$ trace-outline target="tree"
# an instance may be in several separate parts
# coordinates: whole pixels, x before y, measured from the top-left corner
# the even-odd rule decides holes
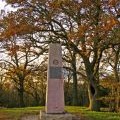
[[[118,112],[119,110],[119,101],[118,101],[120,96],[119,95],[120,90],[118,93],[118,91],[120,84],[116,82],[115,78],[113,74],[112,74],[108,76],[107,76],[102,79],[100,83],[101,85],[106,91],[103,91],[106,93],[99,99],[103,101],[102,102],[106,104],[107,107],[109,107],[109,111],[114,112]]]
[[[47,69],[46,60],[44,60],[39,66],[38,71],[33,72],[33,73],[28,76],[27,81],[25,85],[25,91],[33,97],[35,101],[35,105],[45,105],[46,88],[46,84],[47,76],[46,78],[47,74]]]
[[[64,48],[66,52],[65,52],[63,56],[63,59],[67,64],[64,65],[65,70],[68,72],[68,70],[71,71],[72,75],[73,84],[72,89],[72,105],[75,105],[73,106],[78,105],[78,91],[77,76],[77,68],[76,63],[77,59],[76,61],[77,55],[78,54],[74,51],[72,51],[69,47],[68,45],[67,47],[68,51],[67,53],[67,50]],[[69,73],[70,75],[70,72]]]
[[[111,92],[112,99],[111,100],[111,106],[110,111],[113,111],[118,112],[119,108],[120,100],[120,82],[119,69],[120,53],[120,45],[115,45],[117,46],[112,46],[110,50],[109,48],[109,51],[105,51],[104,54],[104,59],[103,63],[104,61],[106,65],[106,67],[111,67],[111,74],[113,74],[109,77],[107,78],[109,79],[105,78],[109,81],[106,81],[111,85],[107,85],[109,88]]]
[[[92,110],[99,110],[100,108],[97,99],[99,96],[99,69],[100,63],[102,56],[104,50],[114,45],[120,44],[119,39],[119,29],[116,34],[117,38],[113,41],[113,32],[119,28],[119,22],[117,19],[116,14],[118,14],[119,8],[118,3],[119,5],[118,1],[111,2],[107,1],[95,0],[97,1],[87,0],[80,0],[82,1],[76,0],[67,0],[61,1],[57,0],[42,0],[40,1],[36,0],[28,1],[30,0],[25,1],[21,0],[22,1],[6,0],[8,2],[7,3],[11,4],[15,7],[20,7],[16,13],[19,17],[23,19],[17,20],[19,24],[14,27],[18,26],[22,29],[16,30],[16,32],[12,35],[17,35],[35,32],[43,33],[44,36],[48,34],[47,38],[51,41],[60,41],[69,45],[72,51],[74,51],[80,55],[83,60],[86,71],[87,78],[88,82],[88,86],[89,100],[90,101],[89,108]],[[28,32],[25,26],[30,26],[30,28]],[[79,42],[78,46],[76,46],[75,41]],[[20,20],[22,20],[24,24],[20,24]],[[12,31],[9,28],[8,31]],[[109,10],[108,8],[109,5]]]
[[[39,50],[33,48],[30,43],[31,42],[24,41],[26,40],[19,42],[19,38],[14,37],[13,39],[9,39],[9,41],[5,43],[3,47],[6,53],[7,59],[6,58],[0,59],[1,63],[4,63],[5,66],[3,68],[6,72],[5,71],[6,76],[5,77],[9,78],[8,79],[13,81],[16,88],[18,92],[19,97],[19,101],[20,107],[24,107],[25,106],[24,101],[24,99],[25,85],[24,85],[27,78],[30,74],[38,69],[33,62],[39,58],[39,52],[41,55],[41,51],[37,51]]]

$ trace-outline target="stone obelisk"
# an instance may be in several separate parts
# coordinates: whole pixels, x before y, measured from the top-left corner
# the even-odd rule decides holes
[[[62,52],[61,45],[57,43],[52,43],[54,44],[50,44],[49,51],[48,67],[47,82],[46,99],[46,113],[64,113],[64,83],[62,71]]]
[[[66,112],[64,112],[64,83],[62,71],[62,52],[61,45],[57,43],[52,43],[54,44],[50,44],[49,53],[48,65],[47,80],[46,98],[46,100],[45,113],[44,111],[40,111],[40,120],[72,120],[73,115],[70,114]]]

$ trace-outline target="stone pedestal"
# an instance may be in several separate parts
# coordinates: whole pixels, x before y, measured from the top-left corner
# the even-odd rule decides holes
[[[42,111],[40,111],[40,120],[72,120],[73,116],[73,115],[68,113],[60,114],[49,114]]]

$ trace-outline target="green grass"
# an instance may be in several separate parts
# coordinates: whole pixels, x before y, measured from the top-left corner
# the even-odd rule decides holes
[[[120,120],[120,113],[103,112],[98,112],[90,111],[85,107],[84,107],[68,106],[64,108],[66,109],[65,110],[73,114],[80,115],[81,117],[81,115],[85,117],[86,119],[87,120]],[[3,115],[10,116],[8,117],[13,119],[11,120],[17,120],[22,116],[25,114],[39,114],[39,111],[42,109],[44,109],[44,107],[28,107],[24,108],[4,108],[0,109],[0,114],[5,114]]]
[[[71,106],[73,107],[66,107],[66,111],[67,110],[72,113],[74,114],[78,114],[83,116],[88,120],[120,120],[120,113],[105,112],[97,112],[88,110],[88,108],[84,107],[75,107]]]
[[[39,112],[42,108],[43,110],[43,107],[26,107],[24,108],[4,108],[0,109],[0,114],[1,114],[8,117],[9,118],[11,118],[13,120],[17,120],[22,116],[25,114],[39,114]]]

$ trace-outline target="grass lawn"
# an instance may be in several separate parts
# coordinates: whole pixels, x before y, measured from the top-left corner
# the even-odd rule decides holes
[[[65,110],[72,113],[77,115],[81,115],[85,118],[87,119],[85,120],[120,120],[120,113],[103,112],[96,112],[90,111],[86,108],[84,107],[69,106],[65,107]],[[39,111],[42,109],[44,109],[44,107],[28,107],[24,108],[1,108],[0,111],[0,120],[7,120],[7,118],[11,118],[13,120],[17,120],[21,117],[19,116],[23,116],[25,114],[39,114]]]
[[[89,111],[88,108],[84,107],[75,107],[71,106],[73,107],[66,107],[66,110],[74,114],[76,114],[84,116],[86,119],[87,120],[120,120],[120,113],[105,112],[101,112]]]
[[[43,110],[43,107],[27,107],[23,108],[1,108],[0,111],[0,116],[4,116],[2,117],[4,118],[0,117],[0,120],[5,120],[9,119],[14,120],[19,120],[19,118],[25,114],[39,114],[39,112],[42,108]]]

